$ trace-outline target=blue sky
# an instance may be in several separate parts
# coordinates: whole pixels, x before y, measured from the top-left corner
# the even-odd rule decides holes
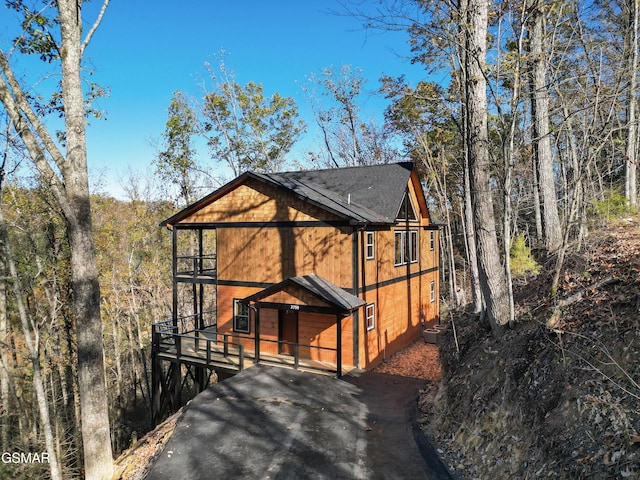
[[[368,92],[379,87],[378,79],[384,74],[395,76],[404,74],[414,82],[424,77],[424,71],[404,58],[408,53],[407,36],[400,32],[370,35],[362,30],[358,21],[352,17],[329,14],[328,10],[341,10],[338,0],[196,0],[170,1],[112,0],[101,25],[84,56],[96,70],[92,80],[110,89],[110,97],[99,101],[99,108],[106,111],[107,120],[93,120],[87,132],[90,173],[94,179],[100,177],[103,189],[117,196],[121,195],[118,179],[130,170],[143,174],[148,173],[165,125],[168,106],[174,90],[180,90],[192,96],[200,96],[199,82],[206,77],[205,62],[217,64],[216,56],[223,49],[226,53],[226,63],[235,72],[237,81],[242,84],[252,80],[263,85],[266,94],[278,93],[296,98],[302,116],[310,127],[305,140],[309,142],[314,133],[307,99],[301,88],[309,74],[320,72],[323,67],[347,65],[362,68]],[[385,103],[371,97],[363,106],[363,117],[381,118]],[[102,1],[94,0],[85,9],[85,21],[89,20],[89,8],[95,9]],[[201,149],[200,156],[207,158],[207,149]]]

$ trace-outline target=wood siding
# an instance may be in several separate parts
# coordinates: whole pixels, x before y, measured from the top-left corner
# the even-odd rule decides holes
[[[414,172],[408,186],[409,195],[418,217],[418,221],[399,222],[391,229],[373,231],[374,239],[374,259],[366,259],[366,232],[362,232],[359,241],[359,270],[361,298],[369,304],[375,304],[375,327],[367,332],[366,326],[366,310],[363,306],[360,312],[359,333],[361,340],[359,344],[359,368],[371,368],[421,336],[423,325],[429,326],[439,322],[439,232],[431,227],[425,203],[422,196],[416,194],[417,178]],[[417,261],[399,265],[395,261],[395,232],[406,232],[417,231],[419,250],[416,256]],[[434,302],[431,301],[431,282],[434,282]],[[434,250],[431,249],[431,235],[433,231]]]
[[[352,275],[351,262],[352,248],[351,233],[338,228],[318,225],[307,227],[266,227],[222,228],[218,229],[218,281],[226,280],[269,283],[274,284],[294,276],[314,273],[343,288],[352,288]]]
[[[337,320],[335,315],[301,312],[299,315],[299,343],[313,346],[314,347],[327,347],[335,349],[337,344]],[[353,366],[353,354],[352,317],[350,316],[341,320],[342,344],[342,360],[343,366]],[[300,353],[301,357],[332,364],[336,364],[336,352],[332,350],[326,350],[315,348],[301,348]]]
[[[374,259],[366,260],[366,232],[360,229],[355,238],[358,255],[354,266],[354,227],[336,227],[329,223],[339,219],[325,211],[271,186],[251,179],[212,201],[181,221],[180,225],[215,223],[217,244],[218,328],[221,333],[233,333],[233,299],[246,297],[291,277],[313,273],[345,289],[353,290],[356,276],[358,296],[368,303],[375,304],[375,327],[367,332],[365,306],[359,309],[355,326],[353,315],[342,321],[343,364],[363,368],[373,367],[420,336],[422,327],[438,322],[439,308],[439,232],[431,226],[425,202],[416,173],[412,172],[407,188],[418,219],[373,231],[375,252]],[[300,311],[298,318],[298,342],[303,344],[336,348],[336,316]],[[262,308],[260,314],[261,353],[278,353],[279,315],[276,309]],[[417,261],[396,266],[394,245],[395,232],[417,231],[418,246]],[[320,305],[319,300],[303,291],[284,290],[262,300],[281,304]],[[315,360],[335,362],[335,352],[320,352],[316,348],[300,354]],[[246,349],[253,350],[256,345],[239,334],[235,337],[244,343]],[[252,315],[250,336],[256,332]],[[431,302],[431,285],[433,281],[435,299]],[[430,249],[432,232],[434,249]],[[357,363],[353,350],[358,352]]]
[[[330,307],[329,304],[319,299],[307,291],[301,288],[290,285],[281,290],[275,292],[271,295],[263,297],[259,300],[262,302],[295,305],[302,305],[322,307]]]
[[[337,220],[338,218],[317,207],[311,205],[296,197],[276,188],[253,179],[249,179],[228,193],[196,211],[188,217],[182,220],[180,224],[193,223],[238,222],[310,221],[319,220],[329,221]]]

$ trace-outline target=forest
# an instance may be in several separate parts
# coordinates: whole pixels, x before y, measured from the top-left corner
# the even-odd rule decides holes
[[[154,178],[130,177],[126,183],[126,200],[90,190],[86,143],[87,118],[101,117],[93,102],[106,94],[104,87],[85,81],[83,54],[99,24],[108,20],[108,0],[89,18],[83,18],[82,2],[6,0],[4,5],[22,19],[11,41],[0,48],[0,147],[0,445],[3,452],[47,452],[48,463],[1,465],[0,478],[112,478],[112,459],[150,428],[149,352],[151,325],[170,316],[170,237],[158,224],[220,183],[211,166],[222,165],[233,173],[372,164],[410,159],[418,165],[434,219],[442,222],[442,316],[463,308],[498,338],[509,328],[518,329],[522,312],[516,312],[513,290],[532,281],[544,267],[551,274],[546,293],[552,297],[562,288],[565,260],[583,248],[588,235],[609,219],[637,209],[638,119],[638,4],[637,0],[589,1],[567,0],[386,0],[364,9],[366,2],[340,1],[340,12],[365,30],[406,32],[412,52],[411,62],[429,72],[446,72],[447,84],[424,81],[412,84],[404,77],[382,76],[378,96],[388,101],[382,126],[363,115],[365,81],[357,65],[332,66],[311,76],[304,89],[321,135],[318,148],[292,159],[295,144],[308,133],[294,98],[266,94],[259,79],[240,85],[224,59],[211,69],[207,89],[199,98],[177,90],[167,110],[167,122],[153,163]],[[54,87],[35,92],[13,71],[12,60],[18,56],[32,56],[57,67],[61,78]],[[205,144],[211,161],[203,165],[195,149]]]

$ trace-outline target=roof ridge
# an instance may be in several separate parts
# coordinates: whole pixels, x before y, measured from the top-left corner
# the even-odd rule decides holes
[[[411,161],[402,161],[400,162],[393,162],[376,164],[366,165],[358,165],[331,167],[312,169],[311,168],[299,170],[289,170],[281,172],[274,172],[266,173],[269,175],[285,175],[301,173],[314,172],[324,172],[339,171],[358,169],[363,169],[383,167],[388,166],[407,165],[411,165],[415,162]]]

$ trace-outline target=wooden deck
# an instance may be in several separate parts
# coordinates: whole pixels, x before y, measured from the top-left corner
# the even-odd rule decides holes
[[[300,357],[297,353],[300,348],[306,345],[293,344],[294,355],[283,354],[277,355],[261,353],[258,359],[253,350],[245,349],[242,344],[234,342],[231,335],[217,333],[211,329],[198,330],[182,334],[174,333],[173,327],[164,328],[154,326],[154,354],[157,359],[204,367],[216,370],[221,370],[228,374],[237,373],[257,363],[318,373],[338,375],[337,366],[333,364]]]

